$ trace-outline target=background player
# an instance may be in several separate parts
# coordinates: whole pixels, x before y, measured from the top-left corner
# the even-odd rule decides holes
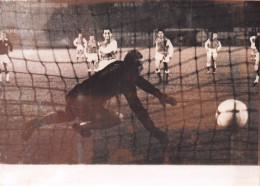
[[[83,61],[84,57],[84,49],[86,46],[87,42],[85,38],[84,39],[80,30],[78,36],[73,42],[74,46],[78,47],[77,48],[77,52],[76,57],[77,57],[77,61],[80,59],[78,58],[82,58]]]
[[[91,76],[91,70],[92,72],[91,66],[92,66],[94,71],[97,72],[98,64],[98,53],[97,55],[98,50],[96,41],[94,37],[94,36],[91,35],[89,38],[89,41],[87,41],[86,48],[84,51],[85,51],[85,56],[87,61],[88,71],[88,75]]]
[[[251,60],[254,61],[255,61],[255,59],[257,51],[256,47],[255,42],[257,36],[260,36],[260,33],[258,33],[254,32],[251,36],[250,38],[250,42],[251,46],[250,44],[251,50],[252,48],[250,55],[251,53]]]
[[[2,83],[2,71],[4,68],[6,78],[6,82],[8,85],[9,81],[9,72],[8,68],[10,64],[10,60],[8,56],[9,48],[11,52],[13,49],[13,47],[11,43],[6,36],[6,34],[5,32],[1,32],[0,37],[0,86]]]
[[[165,36],[165,32],[161,29],[159,29],[158,32],[158,37],[155,41],[156,46],[155,53],[155,61],[156,73],[159,79],[159,84],[160,82],[161,84],[162,80],[160,72],[160,65],[162,61],[164,65],[164,69],[166,77],[166,83],[168,83],[168,73],[169,75],[168,63],[170,60],[173,54],[174,49],[173,48],[171,41],[167,38]]]
[[[260,36],[256,36],[255,41],[255,68],[254,66],[256,74],[256,78],[253,84],[253,86],[256,86],[258,84],[260,71],[259,66],[259,59],[260,61],[259,56],[260,47],[260,43],[259,39],[260,41]]]
[[[112,38],[112,33],[110,29],[104,29],[103,36],[104,37],[104,41],[99,43],[99,57],[101,61],[99,63],[98,71],[102,70],[104,68],[108,65],[116,61],[117,45],[117,41]]]
[[[217,38],[217,33],[213,33],[209,39],[205,42],[205,48],[207,51],[207,65],[206,63],[207,69],[208,74],[210,70],[211,65],[212,66],[213,72],[214,73],[215,73],[217,65],[216,64],[217,52],[221,49],[222,45],[221,47],[221,43]]]

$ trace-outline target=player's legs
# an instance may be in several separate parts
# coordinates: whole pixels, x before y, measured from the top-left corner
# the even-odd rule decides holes
[[[32,135],[35,130],[36,129],[41,127],[44,126],[54,123],[68,122],[73,120],[74,119],[73,114],[72,116],[70,112],[58,111],[57,112],[53,112],[48,114],[44,116],[35,118],[25,123],[23,130],[22,137],[25,140],[29,139],[31,135]]]
[[[254,87],[257,83],[258,85],[259,79],[259,70],[260,72],[259,65],[259,54],[257,51],[255,59],[255,66],[254,67],[256,75],[256,78],[253,84]]]
[[[5,53],[4,55],[0,55],[0,83],[2,83],[2,77],[3,69],[5,73],[6,83],[9,83],[9,79],[10,79],[8,67],[10,62],[8,57]]]
[[[4,67],[3,63],[4,59],[3,60],[3,55],[0,55],[0,87],[2,84],[2,74]]]
[[[84,59],[84,51],[83,50],[79,50],[78,53],[78,58],[77,59],[81,58],[82,62]]]
[[[80,56],[81,54],[82,61],[86,60],[85,59],[84,50],[82,50]]]
[[[91,113],[86,113],[89,114],[90,114],[94,116],[91,120],[87,121],[82,121],[79,123],[75,123],[73,126],[74,130],[75,130],[82,136],[87,137],[91,136],[92,133],[91,130],[101,130],[108,129],[115,126],[120,124],[123,120],[123,116],[121,113],[117,112],[113,112],[108,109],[101,107],[100,109],[96,109],[94,108]]]
[[[163,60],[164,70],[165,75],[165,79],[166,85],[168,83],[168,79],[169,71],[168,65],[169,59],[165,58],[165,60]]]
[[[256,76],[255,80],[253,84],[253,87],[257,85],[259,81],[259,74],[260,70],[259,68],[256,72]]]
[[[93,68],[94,72],[97,72],[98,70],[98,55],[96,53],[92,53],[88,55],[88,59],[90,63],[91,61],[92,70]]]
[[[84,49],[82,45],[78,45],[77,48],[77,53],[76,55],[77,59],[78,62],[79,58],[82,58],[83,60],[84,56]]]
[[[95,73],[98,72],[99,65],[99,61],[97,59],[96,62],[95,60],[93,64],[94,70]]]
[[[77,55],[76,53],[77,63],[79,59],[79,54],[80,56],[79,51],[81,51],[77,49]]]
[[[217,56],[217,51],[215,50],[213,50],[212,55],[212,63],[213,73],[215,73],[217,66],[216,62]]]
[[[86,60],[85,59],[84,50],[82,50],[81,55],[82,61]]]
[[[255,71],[258,71],[259,67],[259,55],[258,51],[255,55],[255,63],[254,67]]]
[[[157,77],[158,75],[159,81],[158,83],[161,83],[162,81],[162,80],[160,72],[160,63],[161,63],[163,59],[163,55],[159,53],[156,53],[155,56],[155,65],[156,71],[155,69],[156,73]]]
[[[7,63],[3,63],[5,72],[6,82],[8,85],[10,77],[9,76],[8,64]]]
[[[207,54],[207,62],[206,65],[208,74],[209,73],[211,65],[211,59],[212,61],[211,57],[212,59],[212,55],[211,51],[208,51]]]
[[[0,87],[2,84],[2,69],[0,67]]]
[[[93,67],[95,74],[98,70],[99,66],[99,61],[98,54],[94,54],[93,57],[92,62],[93,60]]]
[[[251,49],[250,56],[250,60],[254,62],[255,62],[256,54],[257,53],[256,49]]]
[[[84,54],[86,59],[86,62],[88,70],[88,75],[90,78],[91,74],[91,70],[92,72],[91,67],[91,62],[92,64],[90,53],[89,55],[86,51]]]
[[[159,82],[157,83],[161,83],[162,81],[162,79],[160,71],[160,65],[161,61],[157,60],[155,61],[156,65],[156,74],[159,79]]]
[[[89,78],[91,75],[91,63],[93,63],[87,60],[86,65],[87,63],[88,73]]]
[[[163,62],[164,66],[165,78],[165,82],[168,83],[168,77],[169,73],[168,64],[169,63]]]

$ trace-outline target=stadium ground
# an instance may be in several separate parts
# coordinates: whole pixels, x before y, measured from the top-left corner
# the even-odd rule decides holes
[[[129,108],[122,95],[120,99],[121,103],[120,110],[125,116],[125,121],[120,125],[107,130],[94,131],[91,138],[83,138],[73,131],[69,123],[55,124],[43,127],[36,131],[28,141],[23,141],[21,137],[23,123],[32,118],[60,109],[64,109],[65,95],[73,86],[87,78],[87,65],[83,62],[76,62],[75,55],[75,49],[41,49],[15,50],[10,54],[12,61],[11,84],[0,87],[0,162],[10,164],[253,164],[257,164],[258,158],[258,87],[251,87],[255,77],[253,62],[250,62],[250,50],[240,47],[223,47],[218,54],[217,62],[218,66],[216,75],[206,73],[206,56],[205,49],[201,47],[185,47],[180,51],[176,48],[170,64],[170,70],[169,85],[156,85],[157,78],[154,72],[154,50],[138,48],[146,59],[142,75],[158,88],[177,99],[178,105],[174,107],[168,106],[164,110],[158,100],[140,90],[138,94],[143,104],[148,111],[156,126],[167,132],[170,141],[165,150],[159,142],[147,132]],[[247,127],[234,131],[219,128],[216,124],[215,115],[218,104],[227,99],[235,98],[244,102],[249,108],[249,121]],[[114,98],[107,104],[110,108],[116,110],[118,106]],[[129,49],[125,47],[122,51],[122,58]],[[148,59],[152,59],[149,65]]]

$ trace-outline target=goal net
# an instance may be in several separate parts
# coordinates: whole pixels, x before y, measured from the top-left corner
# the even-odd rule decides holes
[[[247,25],[248,19],[253,19],[250,14],[259,15],[257,11],[250,11],[247,4],[243,5],[245,20],[240,20],[239,13],[241,9],[239,3],[189,2],[170,1],[158,2],[149,1],[105,3],[95,4],[40,1],[30,1],[24,2],[12,1],[10,2],[1,2],[1,29],[5,31],[14,48],[13,52],[9,52],[10,62],[10,84],[6,84],[2,70],[3,84],[0,88],[0,163],[17,164],[171,164],[257,164],[258,158],[258,87],[251,87],[255,77],[254,64],[251,60],[251,52],[249,38],[251,33],[248,28],[255,27],[253,20],[251,25]],[[23,140],[22,135],[24,123],[32,119],[60,110],[65,110],[65,95],[76,85],[88,78],[88,69],[85,60],[76,60],[76,49],[73,44],[73,40],[77,37],[79,29],[88,41],[90,35],[94,35],[97,41],[103,41],[103,28],[112,28],[113,37],[118,41],[118,51],[117,58],[122,60],[128,51],[135,48],[142,53],[145,59],[144,68],[141,75],[163,92],[175,98],[178,102],[177,106],[168,106],[164,109],[157,99],[138,89],[138,96],[157,127],[166,132],[170,143],[164,148],[143,126],[132,111],[123,96],[109,100],[106,106],[112,110],[119,110],[124,116],[124,123],[107,130],[93,131],[92,137],[84,138],[74,131],[69,123],[56,123],[42,127],[35,131],[28,141]],[[223,101],[229,99],[238,99],[248,106],[249,117],[246,127],[234,130],[221,128],[217,125],[215,115],[218,105]],[[154,42],[159,28],[165,28],[165,34],[171,41],[174,47],[174,53],[169,65],[169,83],[157,84],[158,79],[155,73],[155,49]],[[204,45],[209,32],[217,32],[223,48],[218,52],[216,74],[207,74],[206,61],[206,52]],[[229,9],[233,9],[226,12],[220,8]],[[219,20],[215,19],[217,13]],[[257,3],[253,6],[259,7]]]

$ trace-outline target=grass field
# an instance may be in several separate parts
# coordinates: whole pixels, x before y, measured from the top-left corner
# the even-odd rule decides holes
[[[43,115],[53,111],[65,108],[65,96],[68,91],[87,77],[87,65],[83,62],[76,62],[75,55],[75,49],[37,49],[15,50],[10,54],[12,61],[10,77],[11,83],[0,88],[0,163],[15,164],[142,164],[257,164],[258,158],[258,87],[251,87],[255,77],[253,63],[249,61],[250,51],[240,47],[223,47],[218,54],[217,63],[218,67],[215,75],[207,74],[205,49],[201,47],[187,47],[180,50],[176,48],[170,64],[170,71],[169,84],[156,85],[158,80],[155,74],[154,61],[154,50],[138,48],[146,60],[142,75],[159,89],[177,99],[178,103],[175,107],[167,106],[165,111],[157,99],[140,90],[138,94],[144,106],[148,111],[156,126],[167,132],[170,142],[166,148],[162,148],[161,144],[153,137],[146,130],[131,111],[123,96],[119,97],[121,104],[120,108],[125,117],[125,121],[120,125],[103,131],[93,131],[93,135],[89,138],[84,138],[73,131],[69,123],[55,124],[43,127],[36,131],[28,141],[23,141],[21,135],[24,122],[35,117]],[[247,126],[234,132],[230,130],[220,128],[216,125],[215,114],[218,105],[223,101],[232,98],[243,101],[249,107],[249,120]],[[111,109],[118,109],[116,99],[112,98],[108,104]],[[123,48],[121,59],[130,49]]]

